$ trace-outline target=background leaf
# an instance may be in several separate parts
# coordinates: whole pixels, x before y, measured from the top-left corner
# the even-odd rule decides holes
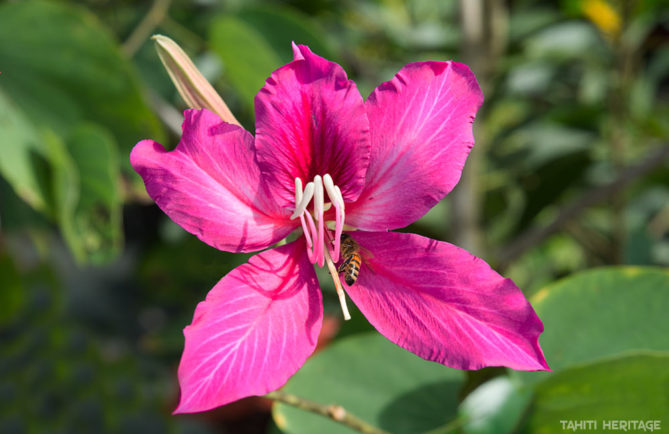
[[[273,70],[281,66],[280,58],[259,32],[245,22],[232,15],[222,15],[215,18],[211,24],[209,37],[211,46],[224,63],[224,77],[239,94],[246,107],[252,107],[255,96],[264,84],[266,78],[270,76]],[[290,46],[286,46],[286,51],[290,51]]]
[[[666,319],[669,308],[669,270],[644,267],[617,267],[585,271],[552,284],[535,294],[531,301],[546,329],[539,339],[549,366],[556,372],[578,363],[588,362],[633,350],[648,350],[669,351],[669,323]],[[552,374],[547,372],[516,372],[523,381],[532,382],[543,380]]]
[[[145,103],[133,67],[122,55],[115,40],[93,15],[80,8],[60,2],[26,1],[0,4],[0,58],[3,62],[0,86],[35,124],[52,130],[63,138],[78,121],[93,121],[110,128],[121,147],[123,166],[129,170],[127,155],[134,144],[142,138],[150,137],[160,141],[163,137],[162,129],[157,119]],[[0,139],[0,147],[10,147],[9,137],[2,135]]]
[[[462,372],[426,361],[396,346],[377,333],[373,332],[355,335],[338,341],[309,360],[282,390],[322,403],[337,403],[361,418],[392,433],[417,433],[437,428],[454,418],[458,392],[463,382]],[[353,431],[326,418],[281,404],[274,407],[274,419],[278,427],[286,433],[294,434],[322,432],[327,433],[349,433]]]
[[[513,432],[518,428],[532,397],[532,390],[528,387],[524,387],[506,376],[500,376],[486,382],[477,388],[464,399],[459,408],[459,412],[462,423],[462,432],[469,434],[500,434]]]
[[[265,39],[271,46],[280,59],[282,64],[292,61],[291,42],[308,45],[313,52],[332,61],[335,56],[324,37],[325,33],[315,21],[309,20],[307,16],[287,7],[279,7],[267,5],[244,8],[237,16],[247,23],[254,29],[262,34]]]
[[[39,168],[39,160],[44,161],[46,150],[35,128],[25,116],[21,110],[5,93],[0,87],[0,128],[3,132],[0,136],[0,144],[2,151],[2,158],[0,158],[0,173],[9,183],[18,195],[37,210],[48,211],[49,200],[44,179],[40,179],[41,174]]]
[[[62,187],[71,192],[79,192],[75,202],[64,202],[60,214],[60,223],[67,241],[80,261],[88,260],[97,263],[104,262],[114,257],[120,250],[122,238],[121,223],[121,184],[119,164],[115,143],[112,136],[102,128],[93,124],[87,124],[75,129],[65,145],[70,161],[69,170],[77,174],[76,178]],[[62,195],[68,194],[63,190]]]
[[[533,433],[565,433],[560,420],[582,421],[596,421],[597,428],[591,428],[593,432],[614,431],[610,428],[605,430],[604,421],[650,421],[659,420],[663,429],[669,417],[669,353],[648,353],[622,356],[609,360],[570,368],[559,373],[537,386],[533,408],[524,432]],[[642,432],[647,430],[633,429],[629,428],[631,432]]]

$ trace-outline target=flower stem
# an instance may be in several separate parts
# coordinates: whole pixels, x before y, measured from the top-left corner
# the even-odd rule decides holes
[[[302,398],[298,396],[280,391],[275,391],[267,394],[265,397],[307,411],[327,417],[352,429],[365,434],[388,434],[388,433],[366,422],[345,410],[342,406],[333,404],[331,405],[326,405],[318,403]]]
[[[324,245],[324,253],[326,262],[330,273],[333,279],[334,283],[339,299],[344,318],[347,321],[351,319],[351,317],[347,307],[346,296],[340,281],[337,270],[329,253],[328,247]]]

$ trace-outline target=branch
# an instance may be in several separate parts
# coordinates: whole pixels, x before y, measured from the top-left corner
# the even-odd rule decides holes
[[[661,145],[645,159],[640,162],[621,171],[616,179],[606,184],[592,188],[580,197],[561,209],[553,222],[543,227],[532,227],[520,235],[506,247],[501,249],[497,254],[498,262],[498,268],[503,269],[529,249],[538,244],[561,229],[566,223],[580,215],[589,207],[612,197],[618,192],[623,189],[631,182],[660,166],[669,156],[669,144]]]
[[[314,413],[327,417],[352,429],[365,434],[388,434],[387,432],[373,426],[350,413],[342,407],[338,405],[324,405],[287,393],[280,391],[275,391],[267,394],[264,397]]]
[[[145,16],[122,45],[122,50],[128,58],[132,58],[142,45],[154,31],[157,26],[164,20],[167,15],[170,6],[171,0],[155,0],[147,14]]]

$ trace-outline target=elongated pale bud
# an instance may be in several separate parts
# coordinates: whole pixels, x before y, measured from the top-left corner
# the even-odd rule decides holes
[[[225,122],[240,125],[223,100],[201,73],[180,46],[170,38],[162,35],[155,35],[151,37],[155,41],[158,54],[171,79],[181,96],[189,107],[197,109],[205,108],[217,114]]]

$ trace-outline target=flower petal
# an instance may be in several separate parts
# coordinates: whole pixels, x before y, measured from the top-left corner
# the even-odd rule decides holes
[[[282,386],[299,368],[315,349],[322,322],[322,303],[317,279],[312,266],[306,258],[304,241],[298,241],[272,249],[251,257],[248,264],[239,266],[221,280],[197,307],[192,324],[184,328],[185,346],[178,372],[181,394],[181,398],[175,413],[186,413],[204,411],[248,396],[265,394]]]
[[[505,279],[495,272],[484,261],[453,245],[408,233],[382,233],[357,231],[351,234],[362,248],[363,263],[356,283],[347,288],[347,292],[369,321],[385,336],[393,342],[425,359],[435,361],[457,369],[478,369],[488,366],[505,366],[520,370],[544,370],[548,368],[537,339],[544,326],[522,293],[510,279]]]
[[[294,205],[294,181],[297,176],[306,184],[316,176],[329,173],[347,201],[355,200],[362,189],[370,153],[369,126],[363,101],[354,82],[348,80],[343,68],[314,54],[304,45],[293,46],[296,59],[275,71],[255,98],[256,124],[256,147],[262,172],[273,177],[280,188],[283,206]]]
[[[467,156],[474,143],[472,124],[475,115],[483,100],[483,96],[474,76],[467,66],[454,62],[424,62],[409,64],[402,68],[393,79],[380,85],[370,96],[365,104],[370,123],[372,146],[364,190],[355,204],[347,205],[347,224],[366,230],[379,231],[397,229],[408,225],[422,216],[448,193],[458,182]]]
[[[130,157],[132,166],[143,178],[149,195],[170,218],[206,243],[219,249],[234,252],[258,250],[269,246],[284,238],[297,226],[297,222],[289,220],[291,210],[278,208],[261,176],[258,166],[254,159],[253,136],[240,127],[222,122],[218,116],[205,110],[186,110],[182,138],[175,150],[168,152],[159,144],[150,140],[141,141],[134,148]]]

